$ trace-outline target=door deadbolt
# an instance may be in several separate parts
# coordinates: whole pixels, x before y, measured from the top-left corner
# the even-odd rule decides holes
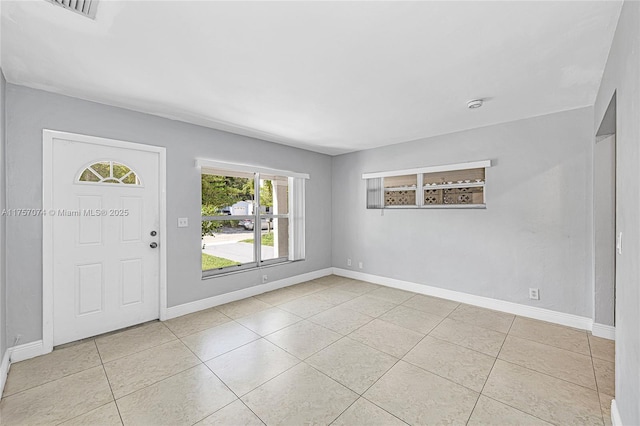
[[[150,242],[150,247],[154,249],[157,248],[158,244],[156,242],[152,242],[151,244]]]
[[[152,236],[156,236],[157,234],[158,233],[154,230],[155,231],[151,231],[150,234]]]

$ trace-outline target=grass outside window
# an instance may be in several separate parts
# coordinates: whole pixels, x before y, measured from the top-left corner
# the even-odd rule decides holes
[[[261,244],[264,246],[269,246],[273,247],[274,245],[274,234],[273,232],[270,232],[262,234],[261,239]],[[241,242],[254,244],[254,239],[245,239],[247,240],[242,240]]]
[[[240,263],[227,259],[214,256],[204,253],[202,253],[202,271],[208,270],[217,269],[226,267],[240,265]]]

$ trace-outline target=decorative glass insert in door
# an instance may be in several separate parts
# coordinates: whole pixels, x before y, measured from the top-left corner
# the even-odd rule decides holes
[[[99,183],[120,184],[141,186],[141,181],[135,172],[125,164],[113,161],[100,161],[95,163],[94,163],[84,169],[78,178],[78,182],[93,183]]]

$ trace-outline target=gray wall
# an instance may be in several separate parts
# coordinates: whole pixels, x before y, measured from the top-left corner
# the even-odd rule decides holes
[[[616,257],[616,393],[615,397],[623,425],[640,425],[640,336],[640,233],[640,29],[640,2],[626,0],[623,6],[594,109],[593,135],[599,128],[612,96],[616,94],[617,194],[617,230],[623,233],[623,252]]]
[[[9,84],[7,88],[7,203],[9,208],[40,208],[42,204],[42,129],[50,129],[167,147],[168,292],[169,307],[257,285],[263,272],[257,270],[205,280],[201,280],[200,241],[200,174],[193,161],[197,157],[251,164],[280,169],[308,172],[311,177],[307,184],[307,198],[306,261],[270,267],[268,273],[270,281],[313,271],[331,266],[331,218],[331,157],[324,155],[122,109]],[[7,310],[8,339],[20,333],[22,344],[40,339],[42,324],[42,266],[41,245],[42,221],[38,218],[12,218],[7,219],[7,298],[12,301]],[[189,217],[190,227],[177,228],[177,217]]]
[[[592,108],[574,110],[333,157],[333,266],[347,268],[346,258],[354,259],[352,269],[357,270],[358,261],[365,263],[362,272],[589,317],[592,316],[591,216],[592,206]],[[425,209],[397,210],[365,210],[365,183],[361,178],[361,173],[465,162],[492,159],[496,165],[487,170],[486,210]],[[540,288],[540,301],[528,300],[528,287]]]
[[[3,214],[0,218],[0,360],[3,357],[8,345],[7,341],[6,326],[6,275],[5,246],[6,224],[5,216]],[[5,163],[5,99],[6,81],[0,68],[0,212],[6,208]]]
[[[598,324],[614,326],[614,302],[615,260],[615,136],[611,135],[596,142],[594,152],[594,292],[594,322]]]

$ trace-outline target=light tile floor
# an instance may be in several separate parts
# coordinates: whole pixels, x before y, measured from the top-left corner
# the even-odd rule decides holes
[[[326,424],[345,425],[462,424],[553,424],[610,425],[609,407],[614,391],[614,344],[583,331],[335,276],[330,276],[163,322],[155,322],[57,348],[50,354],[12,365],[0,405],[0,425],[62,424],[93,425],[194,425]]]

